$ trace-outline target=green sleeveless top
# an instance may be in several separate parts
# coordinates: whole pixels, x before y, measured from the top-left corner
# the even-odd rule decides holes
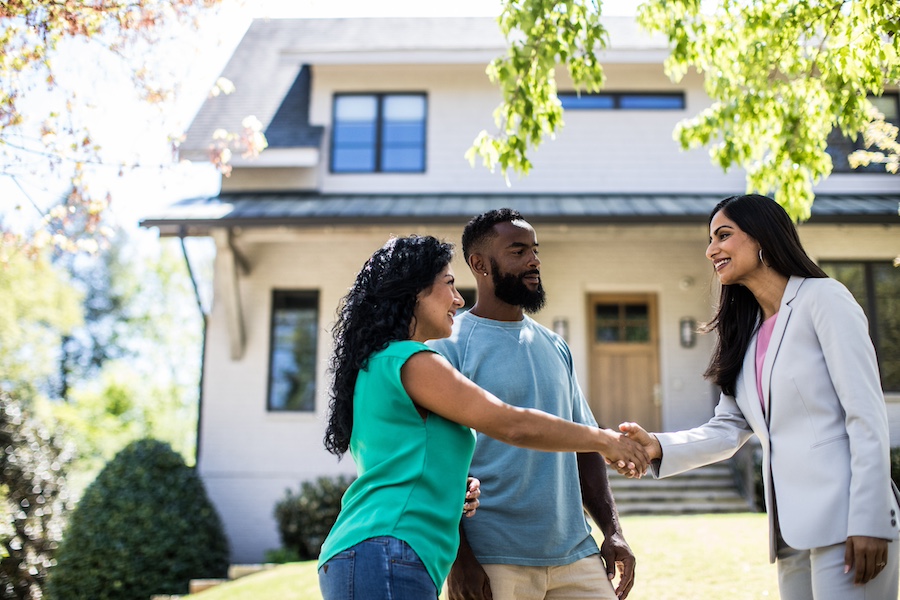
[[[322,546],[319,561],[320,566],[337,554],[367,539],[380,536],[391,536],[406,542],[419,555],[439,592],[456,556],[459,542],[458,529],[465,497],[468,471],[475,444],[474,431],[430,412],[424,421],[401,383],[400,369],[414,353],[433,350],[418,341],[393,341],[384,349],[372,354],[365,369],[360,371],[354,390],[353,426],[349,449],[357,468],[358,476],[345,493],[337,521]]]

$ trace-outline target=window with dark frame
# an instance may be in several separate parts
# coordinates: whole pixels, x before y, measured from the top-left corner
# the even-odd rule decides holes
[[[876,350],[882,381],[882,386],[885,391],[900,392],[900,268],[896,267],[889,261],[823,261],[820,265],[825,272],[845,285],[863,308],[869,322],[869,332]]]
[[[313,412],[315,408],[316,382],[316,357],[318,338],[318,291],[287,291],[275,290],[272,296],[272,307],[268,394],[267,409],[274,412]]]
[[[828,136],[826,150],[832,159],[834,173],[878,173],[885,174],[886,171],[883,164],[873,164],[851,168],[848,158],[850,154],[859,149],[866,149],[862,134],[859,135],[855,141],[843,135],[839,128],[835,128]],[[900,125],[900,92],[891,92],[878,97],[868,97],[869,101],[885,116],[885,120],[894,125]],[[870,151],[880,151],[880,149],[873,147]]]
[[[331,173],[421,173],[425,171],[425,153],[427,102],[425,93],[398,93],[394,94],[337,94],[334,98],[331,149]]]
[[[558,96],[564,110],[685,110],[685,96],[682,92],[663,93],[641,92],[616,92],[590,93],[560,92]]]

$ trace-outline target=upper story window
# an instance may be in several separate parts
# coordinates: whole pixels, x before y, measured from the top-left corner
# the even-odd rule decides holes
[[[869,332],[876,350],[882,381],[882,386],[885,391],[900,392],[900,268],[896,267],[889,261],[880,262],[872,261],[830,261],[819,264],[823,270],[830,276],[842,282],[851,292],[864,310],[869,322]]]
[[[318,328],[318,293],[306,291],[273,291],[269,373],[268,411],[290,411],[311,412],[315,410],[316,381],[316,359]]]
[[[341,94],[334,97],[334,118],[331,151],[331,172],[336,173],[372,173],[377,172],[420,173],[425,171],[425,148],[427,103],[425,94]]]
[[[850,166],[848,156],[856,150],[865,148],[862,133],[858,136],[856,141],[842,135],[840,129],[834,129],[829,136],[827,142],[827,152],[831,156],[833,164],[833,172],[838,173],[866,172],[885,173],[884,164],[871,164],[865,167],[861,166],[855,169]],[[885,93],[881,96],[867,98],[885,116],[885,120],[895,125],[900,125],[900,94],[896,93]],[[869,150],[880,151],[877,147]]]
[[[557,94],[564,110],[685,110],[685,98],[683,93],[630,93],[620,92],[598,93],[586,93],[562,92]]]

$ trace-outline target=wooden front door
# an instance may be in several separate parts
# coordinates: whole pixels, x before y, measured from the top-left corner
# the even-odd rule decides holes
[[[599,425],[615,429],[624,421],[636,421],[648,431],[659,431],[661,426],[660,410],[659,357],[657,302],[655,294],[598,294],[589,296],[591,355],[591,369],[589,402]]]

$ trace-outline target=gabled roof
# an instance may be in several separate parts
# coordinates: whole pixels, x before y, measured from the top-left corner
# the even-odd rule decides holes
[[[304,64],[298,75],[265,131],[269,148],[289,148],[306,147],[319,148],[324,130],[323,126],[310,126],[309,121],[309,103],[311,83],[311,75],[309,67]]]
[[[463,223],[473,216],[494,208],[509,207],[519,211],[534,223],[596,224],[601,223],[642,223],[667,224],[704,223],[713,207],[728,194],[524,194],[404,194],[326,195],[306,193],[265,193],[226,193],[215,197],[185,200],[170,207],[160,214],[142,219],[141,226],[158,227],[162,235],[206,235],[211,228],[244,227],[347,225],[386,223]],[[859,223],[900,225],[900,194],[825,194],[817,196],[813,205],[810,223]]]

